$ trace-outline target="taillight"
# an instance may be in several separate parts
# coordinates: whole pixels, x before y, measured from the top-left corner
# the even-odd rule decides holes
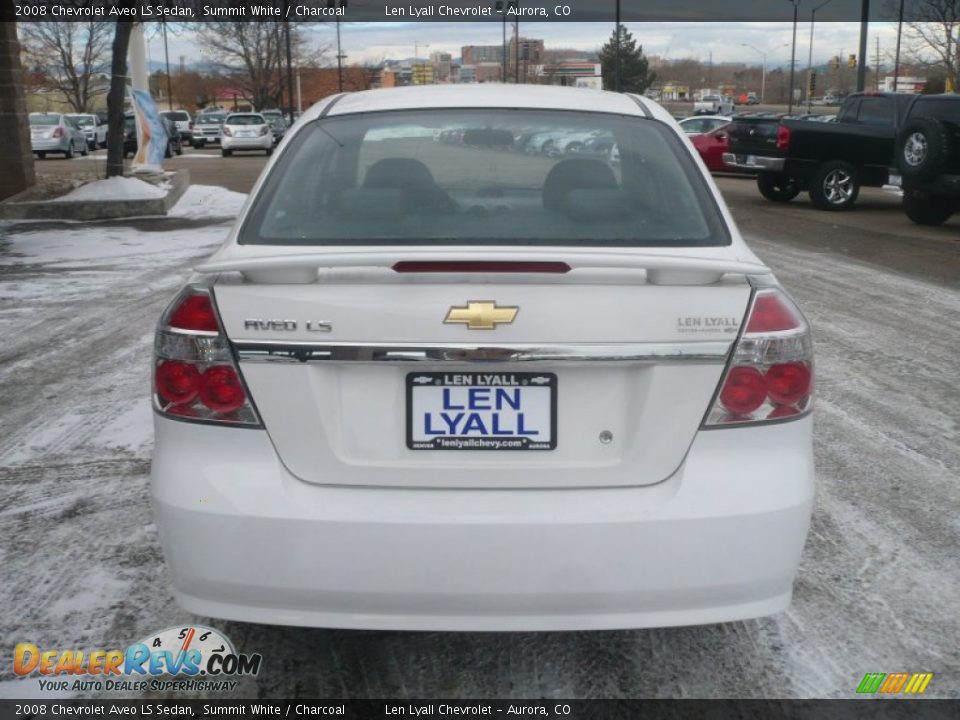
[[[52,135],[53,138],[59,138],[63,137],[64,133],[62,128],[58,126],[54,128]]]
[[[776,147],[778,151],[785,153],[789,150],[791,136],[791,132],[789,127],[782,125],[778,125],[776,137]]]
[[[259,417],[250,399],[231,348],[218,317],[212,293],[206,287],[188,286],[176,297],[161,317],[155,340],[153,387],[155,408],[161,414],[171,418],[246,426],[260,426]]]
[[[812,342],[808,325],[800,312],[783,291],[775,287],[759,287],[755,291],[743,332],[736,344],[727,370],[721,382],[719,391],[707,415],[704,426],[711,427],[768,421],[780,421],[805,415],[811,408],[813,395],[813,361]]]
[[[232,132],[228,126],[223,126],[222,130],[224,135],[230,137],[232,137],[233,133]]]
[[[266,125],[262,125],[264,126],[261,126],[259,134],[262,136],[267,134],[268,130],[268,126]]]

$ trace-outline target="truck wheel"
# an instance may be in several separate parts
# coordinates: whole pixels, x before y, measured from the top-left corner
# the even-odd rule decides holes
[[[846,210],[852,207],[859,194],[860,184],[857,171],[852,165],[843,161],[829,161],[819,166],[810,184],[809,193],[811,200],[816,207],[825,210],[837,211]]]
[[[940,174],[951,154],[952,136],[943,123],[938,120],[930,118],[917,118],[907,122],[897,137],[895,155],[897,167],[903,177],[918,180],[930,180]]]
[[[760,173],[757,177],[757,185],[759,190],[763,197],[771,201],[784,203],[789,202],[797,196],[801,190],[800,183],[795,179],[781,174],[769,173]]]
[[[903,197],[903,209],[908,218],[916,224],[931,226],[939,226],[948,220],[954,212],[955,205],[944,197],[923,194],[912,190],[905,190]]]

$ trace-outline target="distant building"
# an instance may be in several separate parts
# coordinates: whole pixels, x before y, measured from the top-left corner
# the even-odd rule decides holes
[[[691,97],[689,85],[680,84],[671,82],[664,85],[660,89],[660,97],[662,101],[689,101]]]
[[[503,71],[502,63],[489,62],[478,63],[475,67],[475,82],[480,83],[501,82]]]
[[[475,65],[484,62],[503,63],[503,45],[474,45],[461,47],[461,59],[463,65]]]
[[[897,92],[910,93],[918,94],[922,92],[927,84],[927,77],[911,77],[899,76],[897,83]],[[894,92],[894,76],[887,76],[883,78],[882,92]]]
[[[536,76],[538,82],[563,86],[590,87],[602,90],[601,65],[598,63],[578,61],[560,62],[535,66],[531,69],[531,73]]]
[[[410,84],[415,85],[429,85],[435,83],[435,71],[433,65],[425,63],[416,63],[411,66],[411,79]]]
[[[477,83],[476,72],[476,66],[472,64],[464,64],[459,67],[458,80],[459,83],[468,84]]]
[[[432,52],[430,58],[430,63],[434,69],[434,73],[435,81],[441,83],[451,82],[452,78],[452,58],[449,53],[441,52]]]

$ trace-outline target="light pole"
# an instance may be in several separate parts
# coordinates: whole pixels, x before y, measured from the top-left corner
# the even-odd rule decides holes
[[[762,59],[761,95],[761,103],[765,103],[765,85],[766,65],[767,55],[773,50],[763,51],[752,45],[741,42],[741,46],[749,48],[761,55]],[[788,43],[783,44],[772,49],[778,49],[781,47],[785,47]]]
[[[904,0],[900,0],[898,16],[897,41],[896,46],[893,91],[895,94],[898,90],[898,81],[900,61],[901,43],[902,30],[904,11]]]
[[[808,56],[807,98],[807,112],[810,113],[812,106],[811,79],[813,75],[812,62],[812,55],[814,34],[815,16],[816,12],[823,7],[833,1],[831,0],[825,0],[811,10],[810,36]]]
[[[788,0],[793,6],[793,28],[790,73],[788,107],[788,115],[792,114],[794,98],[795,72],[796,46],[796,40],[798,16],[798,10],[801,0]]]

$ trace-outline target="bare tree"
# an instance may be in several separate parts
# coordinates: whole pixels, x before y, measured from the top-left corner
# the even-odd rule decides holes
[[[954,88],[960,88],[960,47],[958,47],[957,32],[960,28],[960,0],[916,0],[912,3],[911,20],[904,23],[905,55],[912,64],[938,71],[951,81]]]
[[[254,107],[261,108],[282,104],[283,95],[287,91],[285,65],[286,52],[284,22],[205,22],[198,30],[204,47],[209,50],[214,66],[225,81],[232,83]],[[311,48],[303,31],[302,24],[290,25],[291,51],[297,67],[317,67],[326,48]]]
[[[3,170],[0,174],[0,199],[4,199],[24,190],[35,182],[34,168],[24,93],[23,74],[20,64],[20,48],[17,38],[17,26],[13,0],[0,0],[0,135],[6,139],[3,163]]]
[[[38,76],[44,89],[60,92],[75,112],[88,112],[95,97],[106,92],[105,84],[98,79],[106,68],[114,22],[80,22],[46,21],[22,23],[20,29],[28,63],[31,68],[39,71]]]
[[[114,33],[112,43],[111,80],[107,101],[108,109],[108,141],[106,177],[123,176],[124,106],[126,91],[127,69],[127,56],[131,34],[134,22],[128,21],[117,21],[114,25]],[[117,4],[135,15],[136,9],[133,4],[133,0],[120,0]]]

